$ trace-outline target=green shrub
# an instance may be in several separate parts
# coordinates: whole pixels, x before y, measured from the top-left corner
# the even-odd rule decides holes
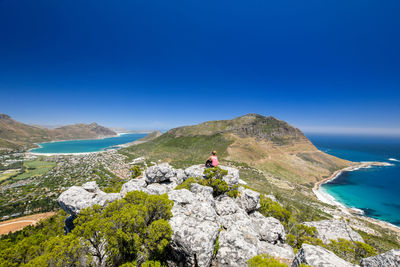
[[[260,205],[259,212],[265,216],[266,217],[273,217],[277,219],[283,223],[286,224],[288,223],[290,218],[291,218],[291,213],[280,205],[280,204],[268,198],[263,195],[261,195],[260,200]]]
[[[142,171],[140,167],[136,165],[134,165],[131,169],[132,174],[132,178],[136,178],[139,177],[142,173]]]
[[[187,179],[184,182],[179,185],[178,185],[174,188],[175,190],[184,189],[190,190],[191,188],[192,183],[197,183],[199,179],[197,178],[191,177]]]
[[[231,189],[229,190],[227,194],[232,198],[237,198],[239,194],[238,187],[240,186],[236,185],[233,185]]]
[[[311,227],[301,224],[295,224],[290,228],[290,232],[287,236],[287,243],[291,246],[295,248],[300,249],[303,243],[305,243],[313,245],[318,245],[324,247],[325,247],[324,243],[320,239],[316,238],[316,236],[317,232],[315,227]]]
[[[34,227],[28,227],[19,233],[8,235],[0,239],[0,266],[79,266],[84,262],[86,266],[119,266],[123,264],[127,266],[163,266],[167,256],[166,249],[170,242],[172,231],[168,221],[172,216],[171,209],[174,203],[165,195],[151,195],[138,191],[128,192],[125,198],[111,202],[105,208],[98,205],[82,210],[74,222],[75,228],[70,234],[64,235],[63,230],[65,213],[45,221]]]
[[[369,245],[358,241],[352,242],[348,240],[344,239],[339,239],[337,240],[332,240],[327,246],[328,249],[332,251],[337,255],[342,258],[350,262],[354,263],[358,263],[363,258],[373,256],[378,254],[375,249]]]
[[[262,254],[260,255],[254,256],[254,257],[247,261],[249,267],[287,267],[287,265],[280,262],[268,255]]]
[[[218,179],[222,180],[224,176],[228,174],[228,171],[220,168],[218,167],[214,167],[210,168],[205,168],[204,172],[203,173],[204,175],[208,180],[213,179]]]

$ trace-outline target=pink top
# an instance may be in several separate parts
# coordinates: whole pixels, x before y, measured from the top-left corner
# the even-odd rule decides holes
[[[217,156],[211,156],[212,164],[212,166],[216,167],[216,165],[217,167],[219,163],[218,160]]]

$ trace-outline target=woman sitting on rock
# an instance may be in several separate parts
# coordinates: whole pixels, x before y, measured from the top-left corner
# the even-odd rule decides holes
[[[205,166],[208,168],[214,167],[218,166],[219,162],[218,163],[218,159],[216,155],[217,152],[214,150],[213,149],[212,154],[207,160]]]

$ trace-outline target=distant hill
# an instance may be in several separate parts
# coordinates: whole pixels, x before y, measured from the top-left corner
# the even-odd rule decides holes
[[[34,147],[34,143],[50,141],[62,140],[85,139],[92,139],[113,136],[117,135],[115,132],[107,128],[94,123],[88,124],[75,124],[52,129],[24,124],[16,121],[6,114],[0,114],[0,148],[13,149]]]
[[[301,131],[285,122],[272,117],[267,117],[256,114],[248,114],[231,120],[208,121],[197,125],[180,127],[171,130],[149,142],[129,147],[121,150],[122,153],[135,157],[144,155],[153,161],[158,160],[167,161],[178,167],[183,167],[198,163],[203,163],[209,155],[211,150],[217,150],[220,160],[233,164],[254,167],[265,172],[272,177],[281,178],[298,184],[311,185],[336,170],[352,164],[351,162],[334,157],[318,150]]]

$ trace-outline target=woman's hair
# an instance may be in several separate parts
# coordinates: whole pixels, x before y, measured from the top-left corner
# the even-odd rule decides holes
[[[216,155],[217,153],[214,149],[212,152],[212,155]]]

